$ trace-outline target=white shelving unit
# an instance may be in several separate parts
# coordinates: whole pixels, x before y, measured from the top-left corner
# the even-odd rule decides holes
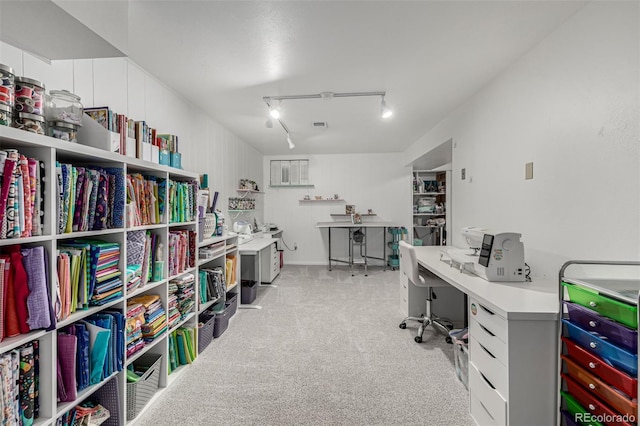
[[[122,276],[126,278],[126,247],[127,233],[136,230],[150,231],[168,248],[169,231],[181,229],[198,232],[197,222],[191,219],[187,222],[168,223],[169,202],[168,198],[162,224],[128,227],[124,217],[124,227],[97,231],[57,234],[55,181],[57,161],[78,166],[89,165],[120,168],[126,173],[139,173],[169,180],[198,182],[198,174],[148,162],[80,144],[72,143],[0,125],[0,149],[18,149],[20,153],[43,161],[45,174],[44,227],[43,236],[0,240],[0,252],[14,245],[44,247],[48,267],[47,276],[51,299],[55,301],[57,253],[58,245],[73,238],[88,237],[120,244],[120,258],[118,266]],[[198,315],[198,263],[196,254],[196,265],[168,278],[168,260],[169,250],[165,249],[163,256],[164,266],[163,279],[127,293],[125,281],[122,297],[103,306],[93,306],[86,310],[78,311],[58,323],[54,331],[36,330],[26,334],[4,339],[0,344],[0,353],[5,353],[21,345],[39,339],[39,418],[35,420],[35,425],[55,425],[57,419],[70,409],[90,396],[112,378],[116,380],[119,396],[118,416],[121,424],[127,423],[127,402],[126,379],[124,370],[116,373],[102,381],[79,392],[75,401],[57,403],[57,333],[60,329],[96,313],[108,310],[122,312],[126,317],[126,304],[131,297],[143,294],[156,294],[160,296],[164,308],[167,313],[168,287],[169,280],[191,272],[196,276],[195,291],[195,303],[191,311],[180,320],[180,325],[195,329],[195,341],[197,345]],[[128,358],[123,353],[123,362],[125,367],[147,352],[161,355],[159,389],[152,401],[172,382],[168,374],[168,331]],[[122,195],[127,193],[123,181]]]
[[[449,201],[452,197],[446,192],[450,191],[450,171],[413,170],[412,181],[412,237],[414,242],[418,239],[422,241],[421,245],[445,245],[447,236],[450,235],[450,224]],[[432,200],[437,210],[429,211],[420,211],[423,209],[430,209],[426,206],[427,200]],[[440,219],[444,220],[444,224],[432,223],[436,219]]]

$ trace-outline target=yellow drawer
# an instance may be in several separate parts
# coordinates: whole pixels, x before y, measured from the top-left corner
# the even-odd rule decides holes
[[[470,362],[469,370],[470,413],[478,425],[487,426],[502,426],[506,425],[506,409],[507,403],[502,397],[481,375],[474,365]]]
[[[470,297],[469,302],[469,318],[474,319],[488,331],[499,339],[506,343],[507,343],[507,320],[496,313],[490,308]]]

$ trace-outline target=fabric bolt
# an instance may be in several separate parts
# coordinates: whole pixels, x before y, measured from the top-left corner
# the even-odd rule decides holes
[[[68,201],[68,210],[67,221],[65,225],[65,233],[73,232],[73,221],[75,214],[75,199],[77,192],[78,188],[77,187],[78,171],[74,166],[69,165],[70,171],[71,171],[69,183],[70,187],[67,203]]]
[[[99,176],[99,171],[91,169],[89,172],[91,181],[92,183],[91,187],[91,191],[89,199],[89,211],[87,217],[88,221],[87,226],[87,230],[91,230],[94,228],[96,207],[97,200],[98,196]]]
[[[75,203],[72,229],[74,232],[80,230],[80,224],[82,220],[82,210],[83,205],[84,193],[85,169],[81,167],[76,168],[77,172],[76,188],[75,199],[71,201]]]
[[[39,161],[37,184],[36,202],[39,207],[39,226],[37,230],[38,234],[33,235],[43,235],[44,231],[45,197],[46,170],[45,166],[43,161]]]
[[[83,193],[82,208],[81,220],[79,226],[82,231],[87,231],[89,222],[88,218],[90,209],[90,205],[89,205],[93,184],[89,171],[87,169],[86,173]]]
[[[58,400],[62,402],[73,401],[76,399],[77,379],[76,377],[77,344],[78,340],[76,335],[59,333],[57,337],[57,374],[58,378],[57,383]]]
[[[29,295],[27,301],[27,305],[29,313],[28,323],[31,330],[44,328],[45,329],[51,326],[51,319],[49,309],[48,286],[45,269],[45,249],[41,246],[24,249],[21,251],[23,258],[23,264],[28,277]]]
[[[15,230],[14,228],[15,216],[15,210],[16,184],[16,173],[19,173],[18,160],[18,155],[16,150],[8,150],[8,157],[4,164],[9,164],[11,168],[11,173],[7,174],[5,169],[5,178],[8,179],[8,186],[4,213],[5,211],[5,219],[2,224],[2,230],[0,233],[0,238],[13,238]]]
[[[0,375],[2,391],[0,393],[2,412],[2,416],[3,424],[11,424],[11,421],[14,417],[13,410],[14,406],[14,402],[12,398],[13,378],[11,353],[6,353],[1,355],[0,356]]]
[[[39,418],[39,390],[40,386],[39,382],[40,378],[40,373],[39,354],[40,356],[39,347],[39,341],[35,339],[32,343],[34,355],[34,373],[35,377],[34,384],[34,418]]]
[[[6,299],[5,294],[4,268],[4,259],[0,259],[0,341],[4,340],[5,330],[5,303]],[[0,422],[1,420],[1,412],[0,414]]]
[[[11,181],[16,164],[15,157],[8,155],[12,153],[9,151],[2,151],[4,159],[4,164],[2,178],[2,188],[0,192],[0,238],[6,238],[7,224],[7,216],[8,198]]]
[[[30,197],[30,203],[32,215],[31,235],[35,236],[40,235],[41,214],[39,198],[38,196],[40,188],[39,177],[39,161],[29,157],[28,162],[31,192]]]
[[[34,421],[35,391],[34,357],[33,346],[28,345],[20,348],[19,392],[20,410],[20,424],[23,426],[29,426],[33,425]]]
[[[29,313],[27,305],[27,301],[29,296],[29,291],[27,275],[22,262],[22,256],[19,250],[19,247],[11,247],[18,250],[11,253],[11,265],[15,297],[15,303],[19,326],[21,335],[27,333],[31,330],[28,324],[28,319]]]
[[[5,292],[4,296],[5,306],[5,337],[13,337],[20,334],[19,320],[16,307],[16,300],[15,291],[13,283],[13,271],[10,266],[11,262],[11,258],[7,255],[3,255],[4,263],[4,282]]]
[[[106,229],[107,225],[108,199],[109,195],[108,186],[108,179],[107,174],[101,171],[99,174],[99,182],[96,205],[94,224],[93,230],[99,230]]]
[[[120,228],[124,226],[124,219],[126,199],[125,182],[125,178],[124,169],[120,168],[107,168],[107,172],[111,174],[114,178],[114,201],[111,205],[113,210],[112,213],[112,228]]]
[[[12,381],[13,387],[11,391],[14,405],[13,410],[14,420],[18,425],[20,420],[19,389],[19,378],[20,372],[19,368],[20,360],[20,354],[18,349],[11,350],[11,363]]]
[[[24,198],[24,192],[22,172],[22,168],[16,168],[17,171],[19,171],[16,176],[16,196],[14,201],[14,205],[16,218],[14,224],[14,238],[20,238],[25,225]]]
[[[146,233],[142,229],[137,231],[132,231],[127,233],[127,265],[142,265],[144,258],[144,253],[146,238]]]
[[[22,207],[21,210],[23,218],[24,226],[21,230],[21,237],[30,237],[32,228],[32,216],[33,214],[31,198],[32,193],[31,184],[31,175],[29,165],[29,161],[26,156],[20,154],[20,164],[22,177],[23,197]]]

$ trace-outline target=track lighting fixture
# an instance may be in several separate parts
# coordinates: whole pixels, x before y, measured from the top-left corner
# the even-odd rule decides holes
[[[393,115],[393,111],[387,107],[385,99],[383,94],[381,98],[381,117],[385,119],[390,117]]]
[[[322,92],[317,94],[278,96],[263,97],[263,100],[269,109],[270,117],[265,124],[269,128],[273,128],[273,122],[271,118],[278,121],[287,134],[287,140],[290,149],[296,148],[290,137],[289,130],[281,119],[280,109],[280,103],[282,100],[305,99],[312,99],[316,98],[328,100],[341,97],[381,96],[381,114],[384,119],[391,117],[393,113],[386,104],[385,98],[386,92],[382,91],[383,92],[350,92],[344,93]],[[278,101],[278,105],[272,105],[273,101]]]
[[[268,128],[273,128],[273,122],[271,118],[268,118],[265,123],[265,126]]]

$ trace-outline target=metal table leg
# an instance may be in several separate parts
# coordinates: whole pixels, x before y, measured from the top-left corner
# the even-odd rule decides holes
[[[333,270],[332,269],[331,260],[331,227],[328,227],[328,253],[329,271]]]

